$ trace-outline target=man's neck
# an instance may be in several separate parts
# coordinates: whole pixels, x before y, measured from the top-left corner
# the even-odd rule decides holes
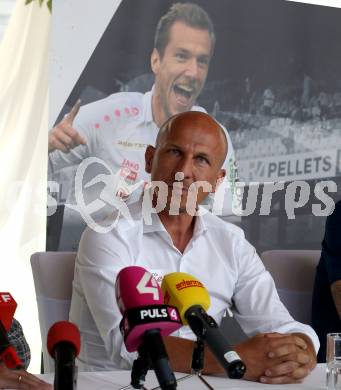
[[[162,109],[160,100],[160,96],[158,96],[154,88],[154,90],[151,98],[152,114],[153,120],[159,128],[161,127],[164,122],[168,119]]]
[[[167,231],[170,235],[172,239],[174,245],[182,254],[193,235],[195,220],[196,217],[194,217],[186,213],[182,213],[178,215],[169,215],[168,211],[161,211],[158,215],[162,223]]]

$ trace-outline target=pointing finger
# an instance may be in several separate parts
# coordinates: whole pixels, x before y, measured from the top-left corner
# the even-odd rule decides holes
[[[81,105],[81,101],[82,100],[78,99],[74,106],[72,108],[70,112],[66,115],[65,120],[71,124],[71,126],[75,118],[79,111]]]

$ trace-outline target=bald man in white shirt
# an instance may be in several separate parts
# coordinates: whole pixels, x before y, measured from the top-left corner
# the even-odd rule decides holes
[[[148,146],[146,150],[146,171],[151,174],[152,182],[165,184],[156,191],[146,191],[142,200],[129,206],[131,218],[119,220],[114,229],[104,234],[87,229],[82,236],[76,263],[70,319],[80,327],[82,338],[81,369],[106,370],[117,368],[129,368],[136,355],[127,353],[118,327],[121,316],[114,297],[116,275],[124,266],[137,265],[144,267],[152,273],[159,282],[166,273],[182,271],[192,274],[206,286],[211,298],[211,305],[208,312],[219,324],[226,309],[233,310],[242,328],[250,338],[234,347],[247,365],[246,379],[270,383],[293,383],[301,381],[316,364],[316,355],[319,345],[318,339],[311,327],[294,321],[280,301],[270,274],[266,271],[254,248],[246,241],[242,230],[231,224],[223,222],[199,205],[210,192],[214,192],[226,173],[222,167],[228,147],[224,131],[216,121],[207,114],[199,112],[188,112],[174,116],[163,125],[158,135],[155,146]],[[194,336],[188,327],[184,327],[170,337],[164,338],[173,371],[189,372]],[[212,354],[207,352],[204,372],[208,374],[224,373]],[[144,205],[151,204],[155,209],[161,196],[165,195],[164,207],[154,213]],[[161,194],[161,189],[167,192]]]

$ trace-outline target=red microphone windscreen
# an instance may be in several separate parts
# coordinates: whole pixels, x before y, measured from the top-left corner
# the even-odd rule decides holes
[[[13,318],[17,305],[17,304],[9,292],[0,292],[0,320],[6,331],[8,332],[11,326]]]
[[[130,266],[122,269],[117,276],[115,288],[116,298],[120,310],[123,316],[128,309],[143,306],[163,304],[163,295],[160,287],[152,275],[152,274],[142,267],[136,266]]]
[[[58,343],[65,342],[70,343],[74,347],[75,351],[75,355],[78,356],[80,349],[80,333],[78,327],[74,324],[70,322],[66,321],[59,321],[54,324],[49,330],[47,337],[47,347],[48,351],[53,358],[54,356],[54,350]]]

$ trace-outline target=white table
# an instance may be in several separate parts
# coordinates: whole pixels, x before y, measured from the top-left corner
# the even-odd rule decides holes
[[[269,385],[241,380],[233,380],[220,377],[204,376],[208,383],[215,389],[227,389],[231,390],[250,389],[255,390],[259,389],[272,390],[325,390],[325,364],[320,364],[315,369],[304,381],[302,384],[282,385]],[[130,371],[113,371],[111,372],[83,372],[78,375],[78,390],[117,390],[130,383]],[[193,377],[183,381],[178,382],[177,390],[204,390],[207,388],[196,378]],[[146,387],[149,389],[158,386],[155,376],[151,370],[147,376]],[[44,375],[39,376],[48,382],[53,383],[53,374],[48,374]],[[185,374],[176,374],[178,378]]]

